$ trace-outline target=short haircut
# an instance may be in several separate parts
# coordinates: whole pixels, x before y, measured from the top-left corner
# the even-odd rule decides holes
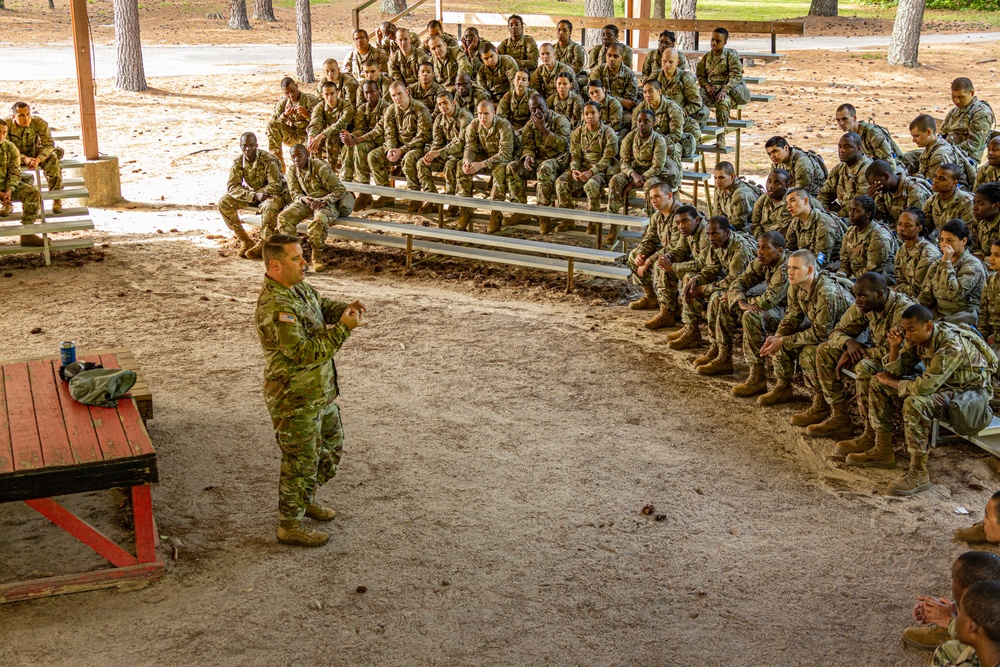
[[[865,177],[886,176],[894,174],[892,166],[887,161],[878,159],[880,160],[874,160],[865,171]]]
[[[397,80],[392,82],[389,87],[390,91],[394,90],[400,90],[408,92],[406,84],[403,81]]]
[[[962,609],[969,618],[982,628],[987,638],[994,643],[1000,642],[1000,582],[994,581],[981,581],[969,587],[966,591],[960,603]]]
[[[853,145],[860,147],[863,145],[863,141],[860,135],[854,132],[847,132],[840,138],[849,140]]]
[[[560,20],[557,25],[558,26],[565,25],[570,33],[572,33],[573,29],[573,25],[571,21],[567,20],[563,19],[565,20]]]
[[[975,194],[981,196],[991,203],[994,204],[1000,204],[1000,182],[992,182],[982,184],[976,189]]]
[[[916,130],[920,132],[925,132],[927,131],[936,132],[936,122],[933,117],[927,114],[920,114],[910,123],[909,128],[912,131]]]
[[[286,255],[286,249],[288,245],[300,243],[298,238],[293,235],[278,233],[267,238],[264,242],[262,250],[265,268],[269,267],[270,261],[274,259],[283,259]]]
[[[450,101],[454,101],[454,97],[453,93],[447,90],[442,88],[436,95],[435,99],[439,99],[445,97]]]
[[[729,38],[729,32],[726,28],[720,27],[716,27],[718,28],[713,29],[713,33],[724,35],[723,36],[726,42]]]
[[[996,491],[991,497],[988,502],[1000,502],[1000,491]]]
[[[607,53],[611,53],[613,50],[617,55],[622,55],[622,49],[618,46],[617,42],[616,44],[611,44],[611,45],[607,47]]]
[[[641,109],[636,115],[637,118],[643,116],[648,116],[651,120],[655,121],[655,113],[650,109]]]
[[[920,229],[919,235],[925,238],[929,238],[935,230],[928,220],[926,215],[920,207],[906,207],[900,214],[906,213],[911,215],[915,218]]]
[[[867,195],[860,195],[853,198],[864,210],[869,220],[874,218],[876,211],[876,203],[874,199]]]
[[[659,35],[659,37],[665,37],[673,43],[676,43],[676,36],[674,32],[669,30],[663,30]]]
[[[598,79],[592,79],[588,81],[588,87],[594,87],[604,89],[604,85],[602,80]]]
[[[799,187],[795,187],[788,190],[786,196],[794,195],[800,198],[803,198],[807,201],[811,201],[809,192],[804,188]]]
[[[480,37],[478,29],[474,26],[469,26],[465,28],[465,32],[470,32],[476,36],[478,39],[479,35]]]
[[[787,148],[789,145],[787,141],[784,137],[780,136],[773,136],[767,140],[765,144],[765,149],[774,147],[783,148]]]
[[[435,19],[431,19],[433,20],[428,21],[427,26],[428,29],[439,29],[443,30],[441,21]]]
[[[362,69],[370,67],[377,69],[382,68],[378,60],[374,58],[366,58],[361,64]]]
[[[691,205],[684,205],[679,208],[676,212],[677,216],[685,215],[693,218],[694,219],[699,219],[701,215],[697,208]]]
[[[290,87],[295,84],[295,79],[289,76],[283,77],[280,82],[281,89],[286,89]]]
[[[901,319],[916,320],[921,324],[925,324],[933,320],[933,313],[925,306],[919,304],[914,304],[906,308],[901,315]]]
[[[673,192],[669,183],[666,181],[660,180],[650,187],[650,190],[659,190],[666,194],[673,196]]]
[[[819,265],[816,256],[810,251],[806,249],[800,249],[793,252],[789,257],[789,259],[796,258],[800,259],[806,266],[811,266],[817,274],[819,271]]]
[[[520,69],[516,70],[514,75],[520,74],[524,74],[526,77],[530,78],[530,75],[527,70],[526,70],[522,68],[518,68]]]
[[[1,124],[4,129],[7,129],[8,127],[6,120],[0,118],[0,126]]]
[[[340,88],[335,82],[331,81],[327,81],[323,83],[322,88],[324,91],[328,89],[334,90],[340,93]]]
[[[485,41],[480,44],[480,48],[479,50],[481,54],[493,53],[498,52],[496,48],[491,42]]]
[[[374,88],[378,91],[379,89],[379,84],[377,81],[369,80],[364,80],[361,84],[362,91],[366,87],[370,86]]]
[[[981,581],[1000,581],[1000,556],[990,552],[980,551],[968,551],[961,554],[955,561],[952,569],[953,575],[957,583],[964,588],[968,588]],[[964,606],[962,601],[957,601],[960,605]]]
[[[655,79],[650,79],[642,83],[643,88],[647,85],[652,86],[656,90],[662,90],[662,85],[659,80],[654,78]]]
[[[779,168],[771,171],[770,173],[775,175],[784,180],[785,183],[787,184],[791,182],[791,176],[789,171],[783,168]]]
[[[786,246],[786,240],[780,232],[775,230],[771,230],[762,233],[758,238],[759,241],[766,241],[776,247],[784,249]]]
[[[836,111],[839,112],[844,112],[852,117],[856,117],[857,112],[855,107],[848,103],[844,103],[839,106]]]
[[[614,24],[606,24],[601,30],[610,30],[616,38],[619,34],[619,28]]]
[[[963,176],[964,176],[964,171],[959,165],[952,163],[946,163],[939,166],[938,169],[942,169],[950,172],[952,178],[956,180]]]
[[[361,34],[365,36],[366,38],[370,35],[369,34],[365,29],[359,28],[352,33],[352,37]]]
[[[429,61],[424,61],[419,63],[417,68],[418,70],[422,67],[426,67],[425,66],[429,68],[433,71],[433,64],[428,60]]]
[[[723,173],[727,175],[735,175],[735,170],[733,164],[728,161],[721,161],[714,167],[714,171],[718,171]]]
[[[855,288],[886,292],[888,287],[886,279],[884,275],[880,273],[871,271],[863,274],[856,279],[855,284]]]
[[[710,217],[707,224],[714,224],[719,227],[719,229],[726,231],[731,230],[732,226],[730,222],[728,217],[722,214],[721,214]]]
[[[324,68],[332,65],[336,65],[339,64],[337,60],[333,58],[329,58],[325,60],[324,60],[323,64]]]
[[[23,101],[19,101],[12,104],[12,109],[16,114],[16,110],[25,108],[29,108],[30,106],[29,104]]]
[[[541,53],[542,50],[545,49],[554,51],[554,47],[552,43],[550,42],[545,42],[539,45],[539,52]]]
[[[946,222],[941,228],[941,232],[947,232],[957,237],[957,238],[969,241],[971,237],[967,224],[962,219],[955,218]]]
[[[951,91],[963,91],[970,92],[974,91],[974,85],[970,78],[960,77],[953,80],[951,87]]]
[[[523,25],[524,23],[523,19],[520,15],[514,14],[513,14],[508,17],[507,24],[509,25],[511,21],[516,19],[518,21]]]

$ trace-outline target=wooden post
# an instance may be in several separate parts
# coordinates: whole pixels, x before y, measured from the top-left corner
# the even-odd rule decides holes
[[[597,223],[596,242],[596,248],[601,250],[602,245],[603,225],[602,223]],[[627,198],[627,192],[626,195]]]
[[[412,243],[413,239],[412,235],[405,235],[406,241],[406,269],[408,270],[412,269]]]
[[[81,136],[85,158],[89,160],[95,160],[99,157],[93,72],[89,22],[86,0],[70,0],[74,50],[77,73],[78,95],[80,110]]]
[[[566,293],[569,294],[572,292],[573,286],[574,260],[573,258],[569,258],[568,263],[567,284]]]

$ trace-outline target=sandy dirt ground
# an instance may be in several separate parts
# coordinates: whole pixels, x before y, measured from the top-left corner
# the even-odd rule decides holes
[[[195,77],[155,79],[144,95],[99,89],[101,150],[121,157],[126,206],[94,213],[96,250],[60,256],[50,269],[26,258],[0,259],[0,358],[51,353],[64,338],[86,347],[131,347],[152,387],[156,415],[149,425],[162,476],[153,497],[167,568],[165,580],[137,592],[94,592],[0,607],[0,665],[465,665],[926,664],[930,655],[904,648],[899,639],[916,593],[947,594],[949,563],[965,548],[950,541],[951,530],[981,517],[984,501],[998,485],[996,459],[969,445],[944,446],[932,455],[933,490],[906,501],[881,495],[893,473],[844,470],[829,440],[806,440],[786,419],[799,405],[766,410],[727,394],[737,379],[704,379],[691,372],[692,353],[673,353],[626,308],[624,286],[586,283],[564,296],[558,276],[455,261],[424,262],[408,275],[397,252],[337,243],[328,252],[334,270],[312,280],[325,294],[366,301],[371,325],[357,331],[338,356],[348,442],[341,474],[320,495],[339,509],[328,548],[297,552],[273,542],[278,454],[259,390],[262,358],[250,319],[261,277],[259,265],[235,258],[211,206],[223,188],[240,131],[261,131],[277,88],[278,67],[228,81]],[[778,93],[778,102],[747,113],[759,122],[747,136],[746,172],[763,174],[761,143],[777,131],[833,159],[835,104],[848,100],[890,126],[903,146],[905,124],[922,109],[944,116],[951,77],[971,75],[987,100],[1000,98],[995,72],[981,53],[936,46],[922,51],[923,69],[899,71],[859,54],[799,53],[753,72],[769,77],[757,90]],[[0,581],[97,567],[101,561],[21,505],[0,505]],[[27,96],[55,126],[76,127],[75,87],[67,80],[36,88],[4,80],[0,100]],[[108,492],[67,499],[69,505],[114,536],[124,536],[128,509]]]

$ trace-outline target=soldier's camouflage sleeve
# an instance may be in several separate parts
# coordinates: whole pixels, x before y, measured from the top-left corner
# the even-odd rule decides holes
[[[263,193],[272,197],[276,197],[282,194],[286,186],[285,182],[280,169],[280,165],[276,159],[270,159],[268,163],[266,174],[266,184],[262,191]]]
[[[277,342],[280,352],[298,366],[313,366],[332,359],[350,335],[350,330],[343,322],[310,335],[296,316],[293,323],[278,318],[281,312],[295,312],[292,304],[283,305],[281,297],[275,298],[272,315],[268,323],[262,324],[265,332],[269,329],[271,334]]]
[[[430,114],[424,104],[420,103],[414,111],[417,115],[418,126],[417,131],[412,139],[400,148],[405,152],[416,150],[422,150],[425,144],[431,140],[432,123]],[[411,101],[411,104],[419,104],[415,101]]]
[[[839,173],[844,167],[842,162],[831,169],[827,179],[815,197],[822,203],[824,208],[829,210],[833,202],[837,200],[838,195],[837,190],[837,182]],[[846,204],[844,201],[842,204]]]
[[[569,171],[576,170],[580,170],[582,166],[583,156],[581,136],[586,129],[582,126],[573,130],[570,140],[570,159]]]
[[[752,209],[751,217],[750,221],[751,225],[751,234],[756,238],[757,238],[766,231],[763,225],[763,214],[764,198],[769,196],[766,193],[757,198]]]
[[[681,142],[683,133],[684,121],[684,113],[681,107],[675,103],[668,105],[670,122],[669,133],[665,134],[661,133],[667,143],[672,146],[677,145]]]
[[[609,100],[609,120],[608,125],[613,128],[617,127],[621,127],[624,117],[623,107],[619,101],[609,95],[607,99]]]
[[[979,281],[980,277],[973,262],[965,262],[959,271],[956,271],[953,263],[942,259],[939,264],[938,271],[946,271],[946,298],[950,301],[963,301]]]
[[[383,115],[382,125],[384,134],[383,141],[383,145],[386,150],[399,147],[399,138],[397,121],[395,111],[397,107],[393,104],[386,109]]]
[[[337,176],[332,167],[326,162],[321,162],[318,178],[328,192],[326,199],[335,201],[343,198],[347,192],[346,188]]]
[[[48,123],[34,117],[33,122],[37,122],[38,127],[36,135],[40,140],[40,147],[36,157],[40,161],[44,161],[50,157],[53,153],[55,148],[51,132]]]
[[[637,130],[627,133],[621,143],[620,150],[620,171],[628,177],[633,170],[633,138]]]
[[[661,249],[662,245],[658,234],[659,224],[659,218],[662,218],[662,214],[657,209],[653,214],[648,225],[645,228],[639,243],[637,253],[647,258]]]
[[[788,292],[788,306],[785,314],[780,321],[776,330],[776,335],[784,337],[789,337],[793,335],[801,324],[805,321],[806,316],[801,307],[798,297],[798,291],[801,289],[796,286],[790,286]]]
[[[618,136],[610,126],[604,125],[601,130],[604,147],[601,160],[593,167],[594,173],[604,173],[612,164],[618,155],[619,149],[619,143]]]
[[[227,184],[227,193],[232,196],[238,199],[251,199],[254,193],[248,188],[244,186],[243,182],[241,165],[242,163],[242,157],[238,157],[234,162],[231,168]],[[0,188],[9,190],[11,188]]]
[[[681,73],[681,79],[683,83],[683,93],[685,102],[683,106],[684,113],[690,116],[696,116],[700,113],[703,104],[698,87],[698,80],[692,73]]]
[[[707,70],[707,53],[706,56],[699,59],[699,61],[696,67],[696,75],[698,83],[700,87],[705,87],[710,83]]]
[[[812,183],[811,177],[811,173],[808,162],[809,158],[803,154],[800,154],[799,159],[795,160],[792,171],[792,175],[794,182],[794,187],[804,188],[809,189]]]
[[[333,325],[339,322],[341,316],[349,304],[345,302],[340,302],[332,300],[326,297],[320,296],[320,302],[324,320],[327,325]]]
[[[502,127],[500,133],[499,149],[495,155],[492,155],[484,161],[486,167],[491,168],[498,162],[508,163],[513,159],[514,143],[514,135],[512,127],[509,123],[505,123]]]
[[[8,141],[0,142],[0,150],[7,153],[6,161],[7,168],[5,173],[0,173],[0,190],[5,192],[12,191],[21,182],[20,152],[14,144]],[[229,186],[228,190],[232,195],[232,188]],[[232,172],[231,170],[230,181],[230,185],[232,182]]]
[[[763,282],[765,278],[765,274],[762,266],[759,260],[753,260],[746,268],[743,272],[739,274],[729,287],[728,294],[728,302],[730,306],[737,304],[741,300],[748,300],[747,295],[747,291]]]
[[[280,118],[285,109],[287,98],[283,97],[275,103],[274,111],[272,117],[272,121],[280,120]]]
[[[337,122],[322,130],[323,135],[328,138],[332,135],[339,135],[340,131],[348,128],[353,119],[355,114],[355,110],[352,104],[344,99],[343,104],[343,111]],[[317,110],[322,105],[317,105]]]
[[[569,148],[569,141],[571,130],[570,121],[560,114],[554,116],[554,122],[549,135],[543,144],[546,148],[551,150],[551,154],[555,155],[563,153]]]
[[[938,392],[964,363],[968,363],[959,346],[954,344],[946,344],[939,348],[926,366],[924,372],[916,378],[911,380],[901,379],[897,391],[899,397],[914,396],[927,396]]]
[[[654,134],[653,138],[654,150],[650,168],[643,173],[643,177],[647,179],[657,176],[662,170],[667,158],[667,152],[666,143],[662,135]]]
[[[773,274],[763,294],[749,300],[750,303],[758,306],[765,311],[776,307],[783,303],[786,299],[788,290],[787,267],[787,258],[785,258],[778,269]]]
[[[969,128],[969,134],[967,140],[955,145],[967,155],[974,157],[982,154],[990,138],[995,122],[993,115],[984,104],[978,109],[973,112]]]
[[[290,194],[292,202],[298,201],[307,195],[306,194],[302,187],[300,180],[298,176],[299,172],[298,168],[292,165],[287,172],[287,182],[290,190]]]
[[[725,55],[727,62],[727,67],[729,75],[727,80],[722,89],[727,95],[734,88],[743,82],[743,71],[742,64],[735,50],[729,49],[725,49]]]
[[[463,158],[465,162],[471,163],[475,161],[480,149],[478,131],[478,121],[473,121],[466,127],[466,137]]]
[[[467,114],[461,114],[459,109],[456,113],[458,117],[459,128],[454,138],[449,141],[441,150],[441,157],[450,158],[454,158],[461,157],[464,149],[466,132],[472,120],[471,115]]]
[[[783,338],[783,349],[792,349],[808,345],[817,345],[827,340],[838,319],[835,302],[830,298],[833,290],[823,290],[815,295],[816,305],[814,312],[815,317],[810,318],[810,326],[805,330],[793,333]]]
[[[844,314],[831,332],[829,338],[829,343],[834,347],[838,349],[843,349],[849,339],[854,339],[863,332],[868,329],[868,320],[856,304],[852,304]]]

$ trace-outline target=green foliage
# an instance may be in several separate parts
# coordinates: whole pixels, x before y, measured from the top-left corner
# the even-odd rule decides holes
[[[989,11],[1000,11],[1000,0],[927,0],[926,5],[926,9],[933,10],[949,10],[953,11],[964,10]],[[898,4],[898,0],[856,0],[860,4],[879,7],[894,7]]]

